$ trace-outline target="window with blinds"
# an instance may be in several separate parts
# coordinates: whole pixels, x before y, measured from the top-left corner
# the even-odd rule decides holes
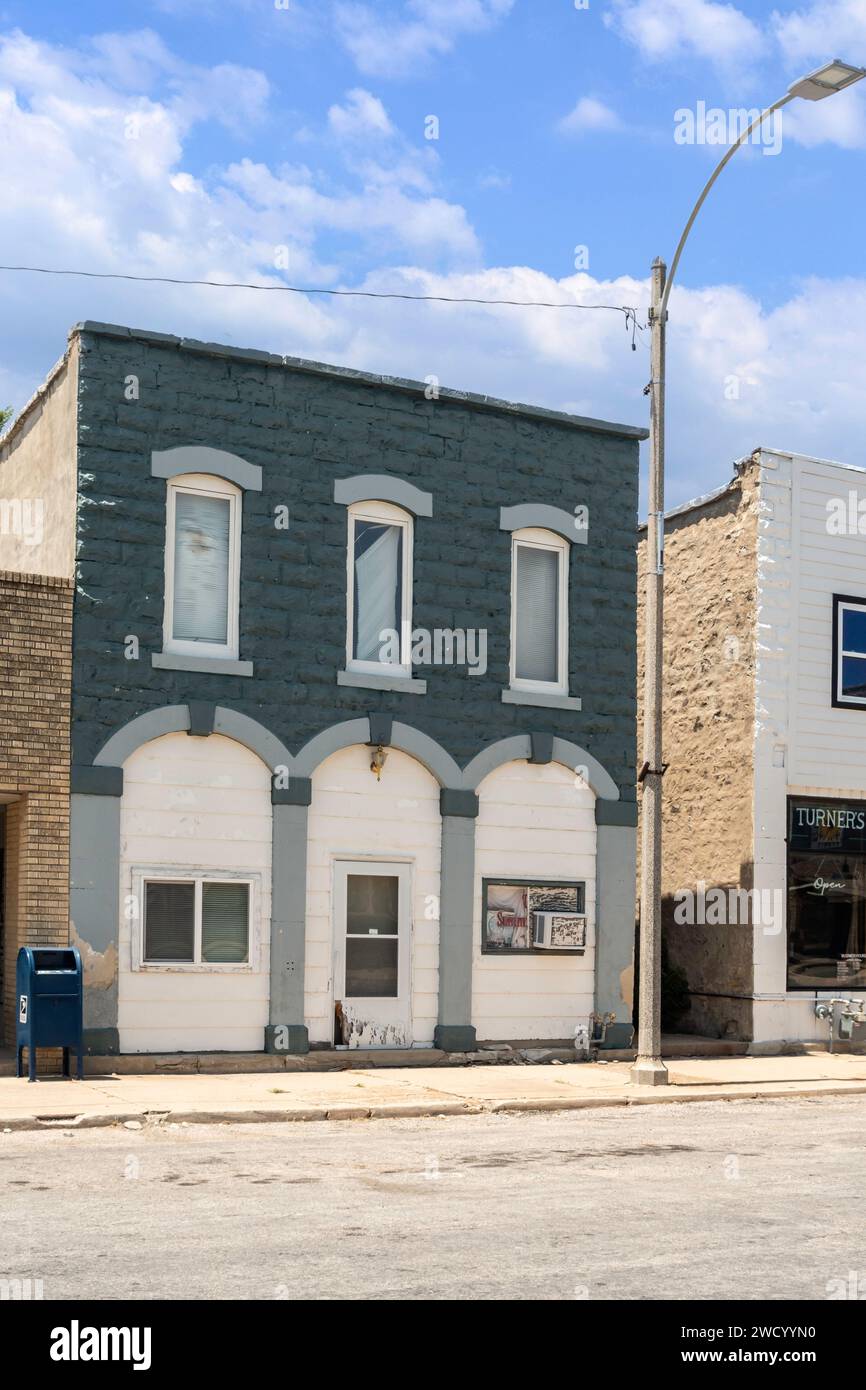
[[[233,880],[211,880],[198,876],[187,880],[152,879],[144,881],[142,960],[144,964],[228,965],[248,963],[250,958],[250,909],[251,887],[249,882]]]
[[[221,478],[191,474],[170,480],[168,488],[164,649],[181,654],[237,659],[238,653],[239,565],[241,497],[239,489]]]
[[[174,586],[173,636],[178,640],[226,644],[228,639],[229,559],[231,499],[178,492],[175,508]]]
[[[354,520],[354,634],[353,658],[360,661],[382,662],[383,633],[400,631],[402,615],[402,562],[403,528],[395,525],[385,525],[363,520]]]
[[[412,547],[412,519],[395,505],[382,502],[355,503],[349,513],[348,552],[348,598],[347,665],[352,669],[375,673],[387,667],[390,674],[411,675]]]
[[[515,538],[513,545],[512,606],[512,684],[532,689],[564,690],[567,683],[567,639],[566,628],[567,606],[567,544],[551,536],[550,543]]]

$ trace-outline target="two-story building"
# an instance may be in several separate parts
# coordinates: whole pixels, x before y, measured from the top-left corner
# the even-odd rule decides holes
[[[70,934],[84,961],[86,1038],[91,1052],[306,1051],[309,1046],[436,1046],[461,1052],[481,1041],[565,1040],[604,1017],[607,1046],[627,1045],[632,1031],[635,825],[635,537],[640,429],[299,360],[108,325],[79,324],[51,381],[51,408],[75,427],[52,430],[50,414],[7,439],[7,468],[27,445],[32,488],[56,500],[45,516],[58,576],[74,540],[77,552],[73,628]]]
[[[833,998],[862,1000],[866,991],[866,469],[762,447],[737,465],[732,481],[717,491],[673,511],[666,518],[665,585],[664,757],[670,764],[664,782],[663,924],[670,958],[687,976],[691,1005],[686,1026],[700,1033],[750,1040],[755,1050],[776,1050],[786,1043],[828,1041],[829,1024],[815,1012]]]

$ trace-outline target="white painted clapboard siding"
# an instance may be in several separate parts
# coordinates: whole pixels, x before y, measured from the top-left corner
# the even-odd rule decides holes
[[[866,472],[814,460],[796,459],[794,473],[795,536],[792,575],[796,612],[796,679],[789,778],[791,785],[816,786],[862,796],[866,789],[866,712],[834,708],[831,704],[832,660],[832,594],[866,597],[866,547],[862,534],[828,535],[828,503],[840,498],[847,508],[849,490],[860,500],[866,499]]]
[[[197,1050],[262,1051],[268,1015],[271,872],[270,770],[250,750],[220,734],[201,739],[182,733],[163,736],[138,749],[124,765],[124,790],[121,806],[121,901],[132,892],[132,874],[136,867],[231,871],[256,875],[253,927],[259,938],[255,970],[227,972],[205,967],[185,971],[131,970],[131,928],[122,911],[119,940],[119,1033],[122,1052],[193,1051]]]
[[[372,858],[386,863],[390,858],[413,863],[411,950],[412,1041],[431,1044],[438,1011],[438,911],[441,829],[438,783],[422,765],[402,752],[390,749],[379,783],[370,769],[371,749],[356,745],[333,754],[315,770],[309,821],[306,950],[305,1014],[311,1042],[334,1041],[333,998],[332,874],[335,858]]]
[[[479,1041],[571,1038],[576,1023],[586,1021],[594,1006],[596,832],[594,814],[594,793],[588,788],[575,785],[575,772],[558,764],[537,766],[515,761],[498,768],[487,777],[479,789],[480,809],[476,827],[476,878],[473,941],[472,1019]],[[509,882],[512,878],[544,881],[585,879],[589,946],[584,956],[540,955],[499,957],[481,954],[482,878]]]

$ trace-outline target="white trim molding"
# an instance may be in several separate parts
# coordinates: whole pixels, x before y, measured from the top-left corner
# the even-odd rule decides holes
[[[150,868],[136,865],[131,871],[131,889],[136,918],[131,935],[131,968],[133,972],[164,973],[258,973],[260,969],[262,925],[261,920],[262,879],[259,873],[214,870],[182,865],[163,865]],[[146,918],[145,891],[147,884],[160,882],[194,884],[195,890],[193,961],[162,961],[146,959],[144,955]],[[239,962],[212,962],[201,959],[202,893],[203,883],[244,883],[249,889],[248,910],[247,959]]]
[[[239,486],[220,477],[199,473],[179,475],[168,480],[166,492],[165,575],[163,637],[163,656],[235,662],[239,661],[239,604],[242,492]],[[180,494],[215,498],[229,503],[227,575],[227,619],[226,642],[221,642],[174,637],[176,502]]]
[[[404,510],[388,502],[374,501],[363,501],[351,504],[348,509],[347,550],[347,594],[346,673],[412,680],[411,650],[413,598],[413,517]],[[393,663],[361,659],[354,657],[355,637],[354,607],[355,593],[355,532],[357,521],[385,527],[398,527],[401,531],[401,553],[400,576],[401,608],[399,619],[399,639],[400,661]]]
[[[511,692],[519,692],[529,696],[552,696],[566,699],[569,695],[568,649],[569,607],[569,546],[559,533],[537,528],[526,528],[514,532],[512,536],[510,641],[509,682]],[[534,549],[556,554],[558,558],[557,581],[557,678],[554,682],[520,677],[517,670],[517,557],[519,549]]]

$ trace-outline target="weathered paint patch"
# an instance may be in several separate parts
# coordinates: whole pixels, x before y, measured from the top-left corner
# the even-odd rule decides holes
[[[97,952],[91,944],[83,939],[78,932],[74,922],[70,922],[70,943],[79,949],[81,955],[84,987],[90,990],[108,990],[116,984],[118,969],[118,954],[116,942],[110,943],[105,952]]]
[[[355,1013],[351,1005],[343,1002],[341,1012],[342,1032],[344,1044],[351,1048],[390,1047],[401,1048],[409,1045],[406,1025],[401,1023],[381,1024],[366,1020]]]
[[[620,973],[620,985],[622,1000],[627,1006],[632,1007],[634,998],[634,966],[631,964]]]

